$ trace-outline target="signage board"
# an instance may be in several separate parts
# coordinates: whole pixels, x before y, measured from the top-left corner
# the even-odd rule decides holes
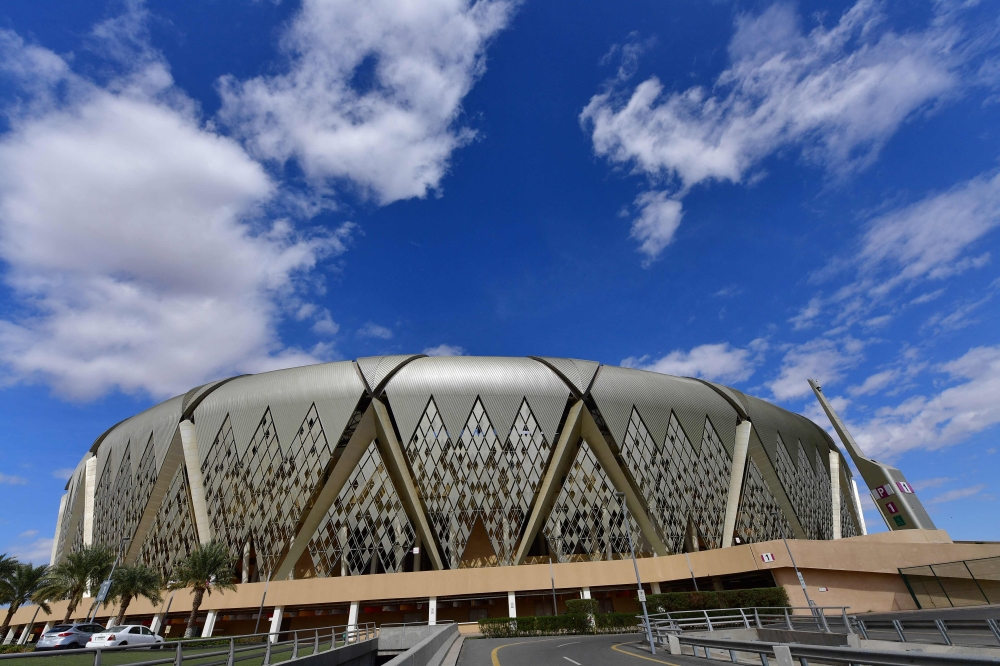
[[[907,482],[903,481],[899,481],[896,485],[897,485],[900,491],[906,493],[913,493],[911,486]]]
[[[766,552],[761,554],[761,558],[764,563],[774,562],[775,559],[773,553]]]
[[[105,601],[113,581],[108,579],[103,581],[100,587],[95,599],[97,603],[101,603]]]
[[[646,597],[645,592],[643,589],[639,589],[638,592],[638,600],[643,603],[647,602],[646,601]]]

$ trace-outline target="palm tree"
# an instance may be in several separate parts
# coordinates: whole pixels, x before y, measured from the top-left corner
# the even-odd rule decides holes
[[[137,597],[144,597],[155,605],[161,602],[162,577],[158,571],[141,564],[135,565],[119,565],[115,570],[112,576],[112,583],[107,600],[120,602],[120,607],[118,613],[114,620],[114,625],[120,625],[123,621],[130,602]]]
[[[0,555],[0,585],[11,575],[12,575],[18,563],[17,558],[8,557],[6,553]]]
[[[103,545],[94,545],[69,554],[65,560],[50,569],[48,583],[45,589],[47,599],[69,599],[63,622],[68,624],[86,590],[95,595],[103,581],[109,574],[114,562],[115,555],[111,549]]]
[[[169,589],[174,590],[188,588],[193,588],[192,608],[187,623],[185,633],[186,639],[193,636],[196,618],[205,593],[211,594],[213,590],[236,590],[235,581],[235,561],[224,542],[214,540],[195,547],[188,556],[174,567]]]
[[[45,589],[47,581],[48,565],[43,565],[36,567],[28,563],[22,564],[18,563],[14,568],[12,573],[4,578],[2,596],[9,605],[6,616],[0,629],[0,636],[6,636],[9,629],[11,619],[20,606],[32,601],[47,613],[51,610],[45,600]]]

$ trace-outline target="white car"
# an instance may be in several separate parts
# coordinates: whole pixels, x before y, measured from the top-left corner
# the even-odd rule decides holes
[[[115,626],[104,630],[100,633],[93,634],[87,644],[86,648],[102,648],[132,645],[148,645],[152,647],[158,647],[165,641],[162,637],[151,632],[148,627],[140,625],[124,625],[122,626]]]

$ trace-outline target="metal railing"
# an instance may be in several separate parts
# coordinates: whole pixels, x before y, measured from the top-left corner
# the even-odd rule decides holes
[[[733,663],[737,663],[737,653],[747,653],[758,656],[762,666],[770,666],[769,658],[778,658],[780,653],[786,659],[797,660],[801,666],[809,666],[809,660],[816,660],[828,664],[839,664],[875,666],[934,666],[972,664],[997,664],[996,658],[953,654],[938,654],[922,652],[901,651],[897,652],[865,649],[797,644],[783,644],[758,641],[745,641],[687,636],[670,636],[680,644],[690,646],[695,657],[699,656],[698,648],[702,649],[704,658],[712,658],[711,651],[722,651]]]
[[[334,650],[350,644],[377,638],[378,632],[374,622],[342,625],[310,629],[301,629],[223,637],[180,640],[160,643],[104,648],[88,648],[0,655],[0,660],[19,659],[40,659],[82,654],[93,655],[93,666],[101,666],[103,655],[140,650],[161,650],[171,652],[167,656],[129,663],[129,666],[183,665],[206,666],[234,666],[240,662],[253,660],[256,665],[267,666],[276,662]]]
[[[901,568],[899,572],[911,595],[919,609],[950,607],[961,607],[985,605],[1000,603],[1000,556]]]
[[[649,615],[651,630],[659,636],[671,633],[681,633],[687,631],[712,631],[730,628],[783,629],[805,631],[820,631],[826,633],[855,633],[856,619],[847,614],[847,607],[752,607],[694,611],[676,611]]]
[[[866,619],[858,617],[853,620],[859,634],[865,639],[896,640],[900,642],[939,643],[946,645],[958,645],[992,647],[1000,643],[1000,623],[994,618],[974,619],[945,619],[941,618],[919,619]]]

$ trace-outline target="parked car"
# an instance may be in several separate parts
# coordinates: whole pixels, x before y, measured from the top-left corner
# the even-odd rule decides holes
[[[76,649],[85,647],[93,634],[104,631],[104,627],[98,624],[78,623],[57,625],[41,635],[36,645],[35,650]]]
[[[148,627],[141,625],[123,625],[104,629],[99,633],[93,634],[85,647],[92,648],[102,647],[101,648],[131,645],[141,645],[158,646],[165,641],[162,637],[153,633]]]

